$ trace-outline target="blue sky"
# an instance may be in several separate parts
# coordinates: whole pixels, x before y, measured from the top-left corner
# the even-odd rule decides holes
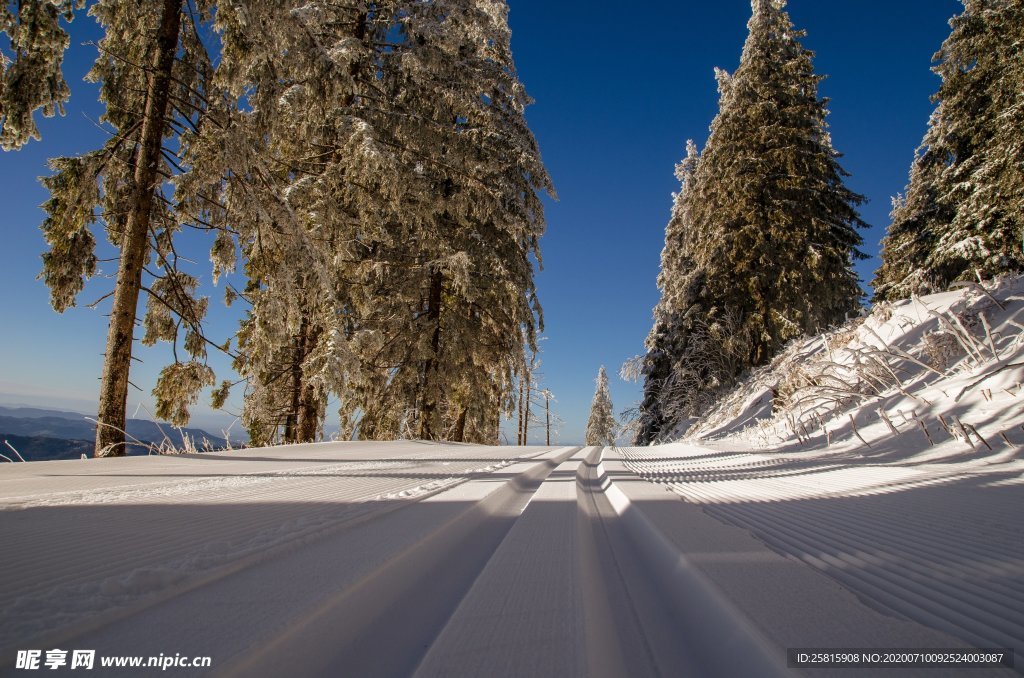
[[[558,401],[555,408],[565,422],[558,440],[567,444],[581,441],[598,366],[607,366],[615,408],[620,411],[639,399],[640,387],[617,379],[618,365],[642,350],[657,297],[655,282],[672,192],[679,189],[672,172],[690,137],[702,146],[718,102],[712,68],[734,69],[738,62],[750,9],[749,0],[706,2],[653,0],[636,7],[607,2],[509,0],[513,45],[519,75],[536,101],[527,114],[560,198],[547,204],[548,231],[542,242],[544,269],[537,278],[546,324],[541,371]],[[827,76],[820,93],[831,99],[829,120],[834,144],[851,176],[847,185],[870,199],[861,212],[872,228],[863,233],[866,253],[875,256],[888,219],[890,197],[904,188],[911,159],[925,129],[938,79],[930,70],[930,59],[948,33],[947,20],[963,8],[957,0],[791,0],[788,9],[797,27],[809,32],[803,44],[816,53],[816,71]],[[105,135],[93,123],[100,113],[94,86],[81,81],[95,56],[96,25],[84,14],[74,22],[65,72],[73,93],[65,117],[41,121],[43,139],[17,152],[0,153],[0,291],[0,315],[0,401],[89,411],[94,408],[106,328],[103,303],[96,310],[79,307],[58,316],[50,307],[46,287],[35,278],[40,269],[42,204],[47,195],[36,179],[47,172],[46,158],[83,152],[99,146]],[[167,355],[167,348],[140,349],[131,380],[143,390],[132,392],[131,412],[140,402],[152,412],[148,394]],[[223,310],[214,291],[211,333],[215,336],[232,332],[237,317]],[[219,432],[233,417],[196,407],[193,424]],[[79,303],[87,304],[108,291],[113,281],[101,278],[88,286]],[[874,257],[856,266],[867,283],[878,261]],[[209,268],[198,253],[197,272],[209,279]],[[228,375],[225,361],[214,359],[218,376]]]

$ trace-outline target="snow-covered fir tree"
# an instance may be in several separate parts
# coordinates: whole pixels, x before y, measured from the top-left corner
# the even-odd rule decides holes
[[[531,278],[544,218],[537,193],[551,188],[522,112],[529,101],[514,74],[504,2],[456,1],[335,4],[297,1],[276,7],[233,5],[218,14],[226,52],[220,68],[234,93],[246,93],[249,109],[241,117],[242,134],[227,134],[223,144],[267,157],[258,182],[229,181],[226,200],[245,214],[241,244],[250,284],[242,296],[253,305],[240,334],[238,369],[248,381],[244,420],[261,439],[306,439],[315,434],[327,392],[340,396],[343,436],[356,430],[363,439],[388,439],[405,436],[495,442],[501,413],[512,408],[514,378],[523,364],[524,347],[533,345],[540,319]]]
[[[1017,270],[1024,266],[1024,94],[1024,4],[1018,0],[964,0],[965,11],[950,21],[952,32],[934,58],[942,82],[935,98],[937,107],[912,167],[906,194],[895,201],[891,225],[883,242],[882,261],[874,282],[877,299],[892,299],[944,289],[952,282]]]
[[[693,236],[689,194],[693,187],[693,178],[700,158],[695,142],[688,140],[686,158],[676,166],[676,177],[681,183],[681,190],[674,195],[671,218],[666,228],[665,243],[661,257],[661,266],[657,282],[662,295],[654,310],[654,323],[645,343],[647,351],[642,360],[641,373],[644,380],[644,391],[636,424],[636,440],[639,445],[653,442],[672,418],[668,410],[674,410],[678,408],[672,397],[682,395],[675,386],[680,382],[677,376],[680,356],[679,345],[685,343],[685,321],[693,308],[694,298],[692,281],[698,273],[692,256]]]
[[[73,305],[86,280],[97,272],[93,224],[99,221],[119,255],[101,383],[96,444],[96,455],[124,455],[125,411],[139,295],[146,295],[143,344],[164,340],[181,344],[187,359],[162,370],[155,391],[158,416],[183,426],[200,389],[213,383],[213,374],[205,362],[208,343],[201,329],[208,301],[196,297],[197,278],[180,269],[173,239],[184,224],[197,222],[167,197],[171,187],[167,180],[188,170],[188,149],[180,142],[184,129],[199,130],[210,98],[211,59],[200,39],[196,22],[209,21],[209,7],[204,3],[186,6],[181,0],[168,0],[136,6],[113,0],[98,0],[89,10],[103,28],[99,57],[87,78],[100,83],[100,101],[107,106],[101,120],[112,132],[104,147],[77,157],[52,159],[53,174],[42,179],[51,196],[43,206],[48,215],[42,227],[49,250],[44,254],[42,278],[50,288],[53,307],[60,312]],[[51,58],[35,77],[55,77]]]
[[[217,79],[245,105],[232,114],[231,124],[198,140],[210,160],[203,182],[220,183],[220,202],[228,206],[248,282],[244,290],[227,289],[228,301],[238,296],[250,305],[239,333],[235,368],[246,383],[242,420],[253,440],[260,443],[311,441],[321,432],[329,392],[339,392],[356,364],[348,341],[352,332],[352,311],[348,293],[355,248],[369,237],[365,225],[382,229],[380,203],[390,198],[388,187],[396,179],[362,111],[376,71],[374,44],[381,41],[391,19],[385,7],[371,13],[369,3],[288,2],[280,3],[223,3],[216,14],[224,48]],[[226,382],[216,392],[217,404],[224,401],[231,384]],[[234,254],[234,244],[225,244],[224,251]]]
[[[743,367],[765,363],[789,338],[828,327],[856,308],[861,291],[851,264],[861,240],[856,228],[863,225],[854,207],[863,200],[843,185],[844,170],[840,167],[825,122],[827,102],[816,95],[821,77],[814,73],[811,53],[799,44],[804,32],[795,29],[784,9],[784,0],[754,0],[749,32],[737,71],[731,75],[698,169],[692,195],[694,227],[701,241],[694,246],[694,260],[706,271],[704,296],[709,322],[715,323],[729,313],[736,313],[750,340]]]
[[[615,444],[616,428],[616,422],[613,412],[613,406],[608,388],[608,380],[604,366],[601,366],[596,381],[596,387],[585,432],[585,445],[597,445],[610,446]]]
[[[798,42],[804,34],[793,27],[782,0],[753,0],[749,31],[738,68],[734,74],[717,71],[721,109],[712,124],[709,139],[684,184],[668,227],[661,280],[662,296],[649,343],[650,376],[646,380],[641,416],[652,423],[641,426],[639,440],[646,442],[707,406],[719,388],[729,383],[746,368],[767,362],[788,339],[835,324],[856,308],[861,293],[851,260],[860,257],[858,228],[864,226],[855,208],[863,198],[848,189],[826,126],[826,101],[818,97],[812,54]]]
[[[940,200],[941,179],[945,163],[945,153],[940,142],[941,106],[933,112],[925,138],[916,153],[910,172],[910,180],[905,193],[894,198],[890,216],[891,222],[886,236],[882,241],[882,261],[873,281],[875,299],[897,299],[937,289],[942,286],[935,273],[927,269],[926,262],[935,246],[937,234],[942,231],[943,225],[951,223],[952,213],[948,204]]]
[[[182,339],[186,359],[164,369],[155,391],[158,415],[182,423],[199,390],[212,383],[201,325],[209,302],[196,296],[198,279],[179,268],[173,239],[184,224],[211,231],[214,282],[243,265],[247,285],[226,284],[225,301],[249,304],[234,347],[235,367],[246,386],[243,419],[254,442],[307,441],[319,436],[329,394],[340,398],[343,434],[373,439],[407,437],[497,442],[501,415],[513,411],[516,379],[526,374],[526,353],[535,351],[542,318],[532,281],[545,220],[539,194],[553,190],[523,112],[530,101],[515,73],[504,1],[455,0],[334,3],[323,0],[188,5],[178,0],[150,4],[136,18],[122,2],[99,0],[90,10],[107,30],[92,77],[101,82],[112,138],[102,150],[77,158],[56,159],[50,178],[44,273],[58,311],[70,306],[96,268],[92,222],[98,217],[121,254],[103,382],[97,452],[120,453],[136,300],[146,294],[145,342]],[[221,52],[211,58],[200,38],[213,26]],[[233,383],[225,382],[213,392],[215,407],[225,403]],[[57,106],[63,91],[55,84],[48,100]],[[11,108],[11,135],[21,113]]]
[[[500,415],[514,405],[515,375],[524,368],[524,350],[533,350],[541,320],[533,282],[533,260],[539,260],[538,241],[545,225],[538,193],[552,188],[523,114],[529,99],[518,80],[510,52],[506,3],[459,0],[450,2],[411,3],[401,15],[399,38],[402,49],[383,56],[381,69],[385,100],[397,102],[390,126],[379,126],[409,172],[399,180],[405,191],[389,223],[388,236],[368,241],[356,276],[368,282],[356,289],[359,353],[367,364],[362,383],[353,384],[342,407],[362,412],[358,435],[373,440],[409,435],[421,438],[496,442]]]

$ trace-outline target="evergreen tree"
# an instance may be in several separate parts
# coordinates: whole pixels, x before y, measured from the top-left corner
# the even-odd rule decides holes
[[[875,299],[899,299],[908,297],[915,293],[929,292],[941,288],[943,283],[925,266],[943,225],[952,222],[952,213],[947,204],[939,200],[941,179],[946,156],[939,139],[941,111],[940,106],[932,115],[927,133],[915,156],[906,193],[893,199],[893,206],[890,216],[891,222],[886,236],[882,241],[882,262],[873,281]]]
[[[347,282],[351,279],[355,252],[384,225],[380,205],[394,176],[364,111],[376,77],[375,44],[383,42],[391,18],[386,5],[364,3],[286,2],[223,5],[216,16],[225,52],[217,72],[226,89],[247,103],[228,126],[202,140],[206,154],[219,161],[209,165],[206,181],[215,182],[223,174],[231,177],[220,185],[222,203],[230,205],[249,284],[239,295],[250,307],[239,333],[235,369],[247,383],[242,419],[253,441],[260,443],[313,441],[321,431],[329,392],[340,393],[355,365],[350,344],[352,311]],[[224,383],[215,395],[223,403],[232,384]]]
[[[860,256],[858,227],[863,225],[854,206],[864,200],[843,185],[843,176],[825,124],[827,102],[816,95],[821,77],[813,73],[812,54],[798,43],[804,33],[795,29],[784,9],[784,0],[754,0],[749,32],[737,71],[728,78],[720,109],[698,169],[693,196],[693,221],[701,241],[695,248],[695,262],[706,271],[707,300],[704,304],[710,325],[720,322],[728,312],[737,314],[751,341],[743,367],[765,363],[786,341],[805,332],[815,332],[838,321],[855,308],[861,292],[850,260]]]
[[[69,307],[97,266],[91,224],[98,219],[121,252],[101,393],[97,454],[123,453],[123,418],[138,297],[146,294],[145,343],[183,338],[188,359],[165,368],[156,387],[157,414],[181,423],[201,388],[212,383],[201,324],[209,302],[196,296],[198,280],[179,269],[173,237],[186,223],[211,231],[214,282],[242,261],[248,281],[243,290],[227,284],[224,300],[250,304],[236,340],[235,368],[246,384],[243,419],[254,442],[315,440],[321,430],[328,394],[340,396],[343,433],[379,439],[402,436],[496,442],[501,414],[514,410],[514,386],[543,321],[532,278],[544,222],[539,192],[553,190],[523,114],[530,101],[515,73],[504,1],[458,0],[335,3],[324,0],[209,4],[164,0],[139,11],[112,0],[98,0],[91,9],[105,29],[100,58],[90,77],[100,82],[113,138],[98,152],[53,161],[43,273],[58,311]],[[211,59],[199,37],[212,25],[222,52]],[[4,109],[4,124],[19,136],[22,112]],[[214,393],[214,406],[223,405],[233,384],[225,381]],[[59,102],[63,90],[54,84],[46,100]],[[5,93],[16,69],[5,62]],[[42,55],[54,67],[62,48]]]
[[[530,101],[514,71],[505,3],[459,1],[411,4],[402,15],[399,53],[383,55],[381,86],[398,107],[390,126],[378,126],[412,170],[398,181],[405,191],[389,223],[389,237],[369,242],[364,262],[355,273],[370,280],[356,289],[355,313],[360,323],[360,353],[368,364],[380,366],[352,388],[346,407],[363,411],[358,435],[376,440],[407,435],[425,439],[450,439],[492,443],[497,440],[500,413],[514,408],[515,378],[525,364],[524,350],[534,350],[541,317],[533,282],[533,260],[539,260],[538,241],[545,225],[538,192],[552,189],[523,113]]]
[[[168,179],[185,172],[190,161],[182,130],[199,130],[207,102],[214,98],[208,89],[213,69],[205,47],[200,41],[196,22],[208,21],[208,6],[186,7],[181,0],[167,0],[138,7],[114,0],[99,0],[89,9],[104,29],[99,57],[88,78],[101,84],[100,100],[107,106],[101,121],[114,131],[103,148],[78,157],[52,159],[54,174],[42,180],[52,196],[43,206],[48,216],[41,229],[50,248],[43,256],[42,278],[50,288],[53,307],[60,312],[73,305],[86,280],[96,272],[95,239],[89,227],[98,220],[103,223],[109,242],[120,251],[100,390],[96,455],[124,455],[125,412],[139,296],[146,292],[143,344],[164,340],[177,344],[182,330],[188,361],[176,361],[162,371],[156,387],[157,415],[182,426],[188,420],[188,406],[196,400],[199,389],[213,383],[213,373],[205,363],[207,341],[201,330],[208,300],[196,297],[197,279],[181,270],[172,241],[184,223],[196,224],[197,215],[184,213],[178,206],[190,202],[183,196],[180,202],[167,199]]]
[[[688,284],[695,274],[692,252],[694,232],[689,194],[693,187],[693,178],[699,162],[699,154],[694,141],[688,140],[686,158],[676,166],[676,177],[681,183],[680,192],[674,195],[671,217],[666,229],[665,242],[661,257],[661,266],[657,281],[661,296],[654,310],[654,324],[645,343],[647,351],[642,360],[641,371],[644,381],[644,393],[639,409],[636,434],[636,444],[647,444],[654,441],[670,420],[669,410],[674,410],[672,395],[677,396],[675,368],[680,358],[678,347],[686,332],[684,322],[694,303],[693,286]]]
[[[593,398],[589,417],[585,433],[585,445],[597,445],[610,446],[615,444],[615,433],[616,423],[613,412],[613,407],[608,388],[608,379],[603,365],[599,371],[596,381],[597,387]]]
[[[684,183],[667,230],[661,277],[662,296],[651,335],[641,417],[647,417],[637,439],[646,443],[707,407],[721,388],[749,367],[766,363],[787,340],[835,324],[856,308],[861,291],[851,261],[862,256],[857,229],[864,226],[855,208],[864,199],[843,185],[845,175],[826,128],[826,101],[817,97],[817,86],[822,78],[814,73],[811,53],[798,42],[804,33],[795,29],[784,9],[785,0],[753,0],[749,32],[736,73],[716,70],[721,105],[698,163],[694,148],[680,173]]]
[[[965,12],[951,20],[952,32],[934,58],[942,82],[935,98],[937,107],[913,166],[905,197],[895,201],[890,228],[883,244],[882,263],[874,281],[877,299],[891,299],[943,289],[952,282],[1018,270],[1024,265],[1024,160],[1024,5],[1018,0],[964,0]]]
[[[504,2],[455,1],[336,4],[301,2],[218,11],[226,50],[220,69],[236,93],[246,92],[251,109],[241,116],[241,133],[219,144],[255,149],[256,160],[266,155],[258,182],[230,181],[226,200],[245,214],[241,245],[251,283],[242,296],[253,305],[239,337],[240,358],[236,366],[249,383],[243,419],[256,439],[306,439],[315,434],[327,393],[339,395],[343,433],[370,439],[409,437],[496,442],[500,414],[511,409],[514,379],[524,361],[520,333],[532,344],[540,319],[531,277],[544,215],[536,192],[551,187],[522,113],[529,101],[513,70]]]

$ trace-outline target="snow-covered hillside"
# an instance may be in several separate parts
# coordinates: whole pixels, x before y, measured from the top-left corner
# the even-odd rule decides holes
[[[958,290],[875,307],[871,314],[828,334],[795,343],[769,366],[754,373],[674,445],[623,449],[627,468],[704,508],[706,514],[745,529],[773,549],[823,572],[876,608],[944,631],[977,646],[1024,647],[1024,454],[1024,340],[1024,278],[1010,278],[985,286],[969,284]]]
[[[834,451],[856,451],[861,454],[898,456],[927,454],[927,458],[941,459],[970,452],[985,456],[1011,457],[1024,443],[1024,392],[1024,278],[1013,276],[984,286],[971,283],[957,290],[894,303],[879,303],[866,318],[857,318],[838,330],[795,342],[769,366],[756,371],[686,433],[685,440],[704,443],[713,441],[765,449],[799,450],[826,447]]]

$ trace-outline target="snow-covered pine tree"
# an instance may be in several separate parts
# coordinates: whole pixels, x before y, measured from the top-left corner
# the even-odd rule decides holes
[[[406,436],[496,442],[500,413],[511,408],[512,383],[522,361],[521,330],[533,342],[540,309],[533,299],[531,258],[544,223],[536,192],[551,187],[521,113],[528,101],[512,67],[504,2],[444,2],[335,3],[294,2],[272,7],[231,4],[217,11],[226,52],[219,69],[251,108],[241,115],[242,138],[222,145],[247,149],[265,143],[265,150],[245,152],[271,160],[256,172],[259,182],[228,181],[226,201],[243,217],[242,251],[251,283],[243,296],[254,304],[240,335],[240,370],[250,383],[245,412],[246,424],[272,439],[282,425],[289,440],[289,413],[300,411],[311,383],[318,401],[327,391],[339,394],[344,435],[356,428],[362,438],[385,439]]]
[[[381,57],[383,100],[397,103],[390,125],[378,127],[411,171],[400,179],[405,192],[388,225],[390,237],[366,242],[367,252],[358,275],[368,283],[357,286],[360,354],[379,369],[362,371],[371,377],[354,386],[348,407],[362,412],[358,435],[371,440],[404,436],[495,443],[501,411],[514,408],[515,377],[524,363],[524,350],[534,349],[541,316],[533,285],[533,259],[539,259],[538,241],[545,225],[538,192],[552,189],[523,113],[529,100],[514,70],[505,2],[452,0],[446,2],[408,3],[393,37],[401,46]]]
[[[712,329],[730,313],[736,315],[750,343],[738,369],[765,363],[788,339],[832,325],[856,308],[861,293],[851,259],[863,256],[857,248],[862,241],[856,229],[864,225],[854,207],[864,199],[847,188],[826,127],[826,101],[817,97],[817,87],[822,78],[814,73],[811,53],[798,42],[804,33],[794,28],[784,8],[785,0],[752,0],[753,12],[739,67],[728,79],[720,110],[700,162],[693,194],[693,223],[701,241],[694,248],[694,260],[705,272],[707,325]]]
[[[940,140],[941,118],[941,105],[932,114],[928,130],[911,167],[909,183],[904,194],[894,198],[887,235],[882,240],[881,264],[873,281],[875,300],[906,298],[916,293],[925,293],[941,288],[942,284],[926,265],[939,233],[952,221],[952,212],[947,204],[940,200],[942,177],[947,155]]]
[[[394,154],[380,147],[370,109],[386,120],[388,102],[376,103],[380,51],[386,46],[393,8],[389,3],[294,2],[274,3],[225,3],[216,14],[225,52],[217,73],[228,89],[245,104],[230,128],[206,139],[209,155],[220,155],[223,168],[207,178],[214,181],[221,173],[240,166],[222,186],[223,203],[230,205],[249,282],[241,297],[251,305],[240,331],[236,369],[247,383],[242,418],[253,440],[262,443],[311,441],[320,433],[329,392],[341,393],[357,367],[350,344],[356,328],[348,291],[355,282],[353,268],[365,254],[364,245],[386,235],[391,205],[400,191]],[[223,401],[231,384],[223,384],[216,397]]]
[[[681,184],[680,191],[674,195],[672,213],[666,229],[665,242],[661,257],[661,266],[657,281],[661,296],[654,310],[654,323],[645,343],[647,351],[642,360],[641,371],[644,381],[644,394],[639,408],[636,426],[636,444],[647,444],[655,440],[670,420],[666,409],[674,408],[669,396],[675,393],[674,366],[680,361],[679,346],[684,343],[686,330],[683,323],[694,302],[692,285],[687,284],[695,275],[692,249],[694,242],[689,196],[693,186],[693,178],[699,162],[699,155],[695,142],[688,140],[686,158],[676,166],[676,176]]]
[[[60,21],[71,22],[74,17],[74,9],[84,6],[84,0],[23,0],[16,3],[3,2],[0,6],[0,31],[7,36],[6,50],[0,48],[0,148],[6,151],[20,148],[31,139],[40,139],[39,132],[33,117],[35,111],[41,109],[48,118],[58,112],[63,115],[63,104],[71,95],[62,70],[64,52],[70,44],[70,39]]]
[[[596,381],[596,388],[585,433],[585,445],[595,445],[610,446],[615,444],[615,434],[616,423],[613,411],[613,406],[608,388],[608,379],[604,367],[601,365]]]
[[[72,306],[86,279],[96,272],[95,239],[89,227],[97,220],[103,222],[109,242],[120,252],[100,392],[96,446],[96,455],[124,455],[125,411],[138,299],[144,290],[147,299],[143,343],[165,340],[177,343],[182,329],[188,361],[174,363],[162,371],[155,390],[158,416],[183,425],[200,389],[213,381],[213,373],[205,363],[207,342],[201,328],[207,305],[206,299],[196,297],[197,279],[179,269],[173,239],[183,223],[194,223],[192,215],[182,215],[165,194],[169,179],[185,171],[187,149],[176,143],[183,129],[199,129],[210,93],[211,62],[195,22],[208,21],[209,7],[202,3],[186,7],[182,0],[169,0],[137,6],[113,0],[99,0],[89,9],[104,29],[98,60],[88,77],[101,84],[100,99],[107,107],[101,119],[113,132],[103,148],[78,157],[52,159],[54,174],[42,179],[51,196],[43,206],[48,215],[41,229],[50,248],[43,256],[42,278],[50,288],[52,304],[58,312]]]
[[[889,231],[883,244],[882,263],[874,282],[877,298],[888,299],[943,289],[954,281],[1018,270],[1024,266],[1024,124],[1024,4],[1017,0],[964,0],[965,11],[950,21],[952,32],[934,58],[942,83],[935,97],[937,108],[912,168],[905,198],[896,203]]]
[[[860,257],[858,228],[863,226],[855,207],[864,199],[848,189],[826,126],[826,101],[818,98],[817,87],[822,77],[814,73],[811,53],[798,42],[804,33],[795,29],[784,9],[786,0],[753,0],[749,31],[738,69],[732,74],[716,69],[720,98],[719,111],[698,162],[694,147],[679,172],[683,184],[667,230],[661,277],[662,296],[648,343],[647,371],[638,442],[649,442],[702,410],[744,369],[767,362],[788,339],[832,325],[856,308],[861,293],[851,260]]]

